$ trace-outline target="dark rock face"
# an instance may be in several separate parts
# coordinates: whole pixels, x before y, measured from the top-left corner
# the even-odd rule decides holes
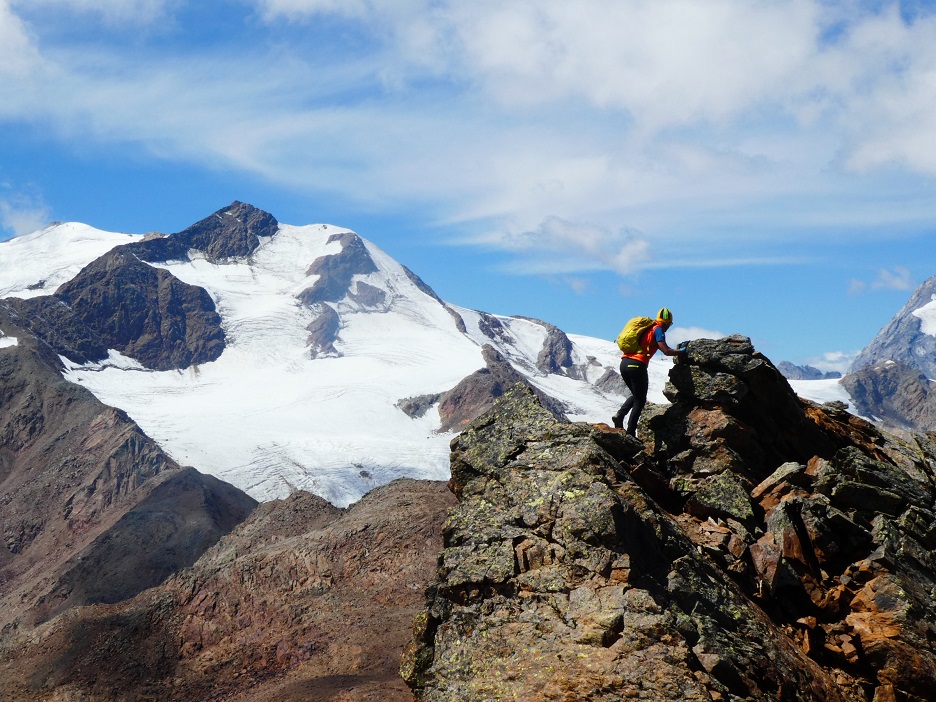
[[[224,349],[224,334],[213,301],[204,289],[183,283],[166,270],[154,268],[118,248],[90,264],[75,278],[59,288],[53,298],[68,305],[74,315],[108,348],[113,348],[151,368],[158,370],[187,367],[194,364],[215,360]]]
[[[526,379],[495,349],[489,345],[482,347],[482,355],[486,366],[462,380],[457,386],[439,397],[439,411],[442,421],[439,431],[460,431],[470,422],[490,409],[496,399],[514,385],[518,383],[531,387]],[[536,393],[557,417],[564,417],[563,411],[556,401],[537,390]]]
[[[936,428],[936,390],[933,386],[933,382],[917,369],[894,363],[884,363],[863,368],[846,376],[842,382],[855,404],[857,413],[880,420],[885,426],[911,431],[927,428]]]
[[[907,303],[877,335],[873,341],[857,356],[851,367],[852,372],[888,361],[892,361],[911,368],[917,368],[930,378],[936,378],[936,337],[922,333],[921,318],[913,316],[913,312],[931,302],[936,294],[936,276],[933,276],[920,285]]]
[[[877,418],[885,427],[918,431],[936,431],[936,405],[924,381],[920,380],[918,373],[930,379],[936,379],[936,337],[923,332],[921,319],[913,313],[931,302],[936,294],[936,275],[925,281],[913,294],[907,303],[856,358],[843,384],[847,387],[864,415]],[[888,363],[895,363],[897,368],[887,367]]]
[[[404,272],[409,279],[419,290],[439,303],[445,305],[444,301],[439,298],[435,291],[416,274],[405,266],[401,266]]]
[[[320,356],[331,356],[339,354],[334,344],[338,337],[338,333],[341,327],[340,315],[327,303],[316,303],[313,308],[317,315],[307,328],[309,335],[307,342],[310,348],[311,357],[316,358]]]
[[[338,253],[326,255],[315,260],[307,271],[307,275],[320,275],[319,279],[309,288],[299,294],[299,299],[307,305],[326,302],[337,302],[349,294],[352,280],[355,275],[364,275],[377,272],[377,268],[360,237],[354,233],[333,234],[327,242],[339,241],[343,249]]]
[[[210,262],[222,263],[232,258],[248,256],[259,246],[261,237],[270,237],[277,231],[279,224],[271,215],[244,203],[236,202],[179,233],[116,247],[84,268],[75,278],[60,287],[54,295],[23,300],[9,299],[7,304],[22,325],[29,329],[58,353],[78,363],[104,360],[110,347],[154,370],[176,369],[216,360],[224,350],[225,336],[212,299],[204,289],[183,283],[167,271],[146,264],[176,260],[186,260],[191,250],[201,251]]]
[[[5,626],[0,648],[7,634],[52,616],[71,605],[125,599],[161,581],[166,575],[194,561],[203,551],[250,512],[256,502],[236,489],[177,465],[122,412],[101,404],[90,392],[61,378],[55,352],[25,329],[0,304],[0,330],[18,338],[19,345],[0,351],[0,513],[0,528],[6,541],[0,551],[0,626]]]
[[[155,699],[171,702],[222,699],[232,702],[302,702],[339,699],[348,702],[410,702],[413,697],[398,675],[399,661],[439,550],[441,524],[454,499],[444,483],[399,480],[378,489],[344,511],[308,493],[297,492],[285,500],[262,504],[246,521],[210,549],[196,564],[132,600],[115,605],[79,608],[31,633],[0,653],[0,698],[14,702],[45,702],[90,699],[103,702]]]
[[[478,324],[480,331],[488,338],[494,341],[503,341],[510,342],[510,335],[499,320],[493,315],[481,311]]]
[[[509,699],[652,700],[927,700],[936,698],[936,655],[928,641],[936,627],[936,561],[929,550],[936,544],[936,445],[920,435],[905,443],[846,413],[838,403],[820,406],[797,399],[777,369],[741,336],[690,345],[689,358],[674,365],[667,393],[674,404],[647,413],[640,442],[607,427],[560,423],[527,391],[516,387],[452,442],[452,488],[460,502],[446,521],[440,566],[401,669],[419,700]]]
[[[568,369],[573,366],[572,349],[572,344],[566,334],[553,325],[538,320],[530,319],[545,328],[547,335],[536,361],[536,368],[545,374],[562,374],[564,369]]]
[[[204,254],[207,259],[214,263],[223,263],[229,259],[250,256],[261,244],[261,237],[271,237],[277,232],[279,224],[273,216],[248,204],[235,201],[229,207],[223,208],[184,230],[169,237],[155,238],[122,247],[142,260],[152,262],[164,262],[172,260],[187,260],[189,251],[194,249]]]

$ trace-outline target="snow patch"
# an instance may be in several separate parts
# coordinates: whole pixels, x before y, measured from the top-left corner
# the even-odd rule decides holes
[[[854,403],[844,386],[840,383],[840,379],[823,379],[821,380],[788,380],[789,384],[797,395],[805,399],[821,404],[834,401],[840,401],[852,407]]]
[[[18,339],[14,337],[7,336],[0,332],[0,349],[14,347],[18,345]]]
[[[0,258],[3,262],[0,272],[0,298],[9,297],[27,298],[52,294],[59,286],[72,278],[85,266],[117,246],[141,240],[144,236],[101,231],[80,223],[63,223],[0,243]]]
[[[932,301],[912,312],[912,315],[918,317],[921,321],[921,332],[930,336],[936,336],[936,295]]]

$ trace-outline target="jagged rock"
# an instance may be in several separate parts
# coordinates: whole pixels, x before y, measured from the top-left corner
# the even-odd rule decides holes
[[[152,267],[118,247],[87,266],[80,274],[57,290],[53,298],[65,303],[76,317],[99,338],[104,347],[115,349],[152,369],[167,370],[215,360],[224,349],[224,334],[213,301],[204,289],[184,283],[165,270]]]
[[[888,362],[862,368],[846,376],[841,382],[854,402],[856,411],[864,416],[872,417],[887,427],[910,431],[936,428],[936,392],[931,381],[919,370],[899,363]]]
[[[510,335],[501,322],[493,315],[480,311],[478,324],[479,330],[488,338],[494,341],[500,340],[510,342]]]
[[[396,406],[406,414],[412,418],[421,418],[434,405],[440,401],[442,393],[433,393],[399,400]]]
[[[728,576],[718,573],[666,513],[657,508],[626,474],[640,446],[625,434],[582,425],[561,423],[541,407],[532,392],[518,387],[505,394],[495,409],[453,440],[452,483],[459,502],[446,523],[437,583],[430,589],[426,612],[419,618],[401,670],[420,700],[543,699],[619,700],[642,695],[654,700],[706,700],[748,696],[762,700],[782,688],[787,699],[843,700],[860,698],[842,693],[840,685],[754,608]]]
[[[377,272],[377,268],[360,237],[353,233],[347,232],[330,236],[327,243],[338,242],[342,247],[339,253],[325,255],[315,260],[307,270],[307,275],[318,275],[319,277],[313,285],[299,294],[299,299],[308,305],[325,302],[338,302],[351,292],[350,287],[354,275],[364,275]]]
[[[430,286],[426,283],[414,272],[405,266],[401,265],[401,267],[408,278],[418,289],[444,306],[446,304],[435,292]],[[456,314],[453,310],[449,309],[450,313]]]
[[[340,315],[328,303],[316,303],[312,310],[318,314],[307,327],[309,334],[307,341],[312,358],[337,355],[338,352],[334,344],[338,337],[338,333],[341,327]]]
[[[451,390],[441,394],[439,398],[439,411],[442,422],[438,431],[457,431],[465,427],[468,423],[487,411],[505,391],[516,383],[529,384],[492,345],[485,345],[482,349],[482,356],[486,366],[463,380]],[[537,390],[536,392],[557,416],[564,416],[562,408],[553,400]]]
[[[546,331],[546,336],[542,348],[537,357],[536,364],[537,369],[546,374],[561,374],[563,370],[573,367],[572,344],[566,334],[553,325],[533,318],[521,317],[542,326]]]
[[[890,361],[910,368],[914,368],[931,378],[936,378],[936,337],[923,331],[921,317],[913,313],[932,303],[936,291],[936,276],[932,276],[921,284],[913,293],[905,305],[876,336],[868,346],[860,352],[853,362],[850,371],[854,372]]]
[[[272,237],[280,226],[273,216],[251,205],[235,201],[229,206],[221,209],[180,232],[167,237],[156,237],[122,247],[129,253],[149,262],[164,262],[172,260],[188,260],[190,250],[199,251],[212,263],[223,263],[229,259],[249,256],[259,247],[262,237]]]
[[[351,301],[364,308],[371,309],[375,309],[381,307],[385,303],[387,296],[385,291],[362,281],[357,281],[354,292],[349,292],[348,297]]]
[[[420,700],[491,699],[606,699],[841,700],[927,700],[936,698],[936,654],[929,643],[936,632],[936,558],[930,552],[936,541],[936,444],[922,435],[903,441],[834,406],[798,400],[780,373],[741,336],[690,344],[689,358],[674,365],[667,392],[674,404],[655,412],[641,427],[643,445],[613,429],[556,422],[527,391],[513,390],[453,441],[452,486],[460,501],[446,525],[437,583],[429,590],[426,609],[417,622],[402,672]]]
[[[754,517],[749,488],[737,477],[729,471],[724,471],[704,483],[686,502],[686,511],[693,515],[702,519],[713,518],[732,518],[740,522],[750,522]]]

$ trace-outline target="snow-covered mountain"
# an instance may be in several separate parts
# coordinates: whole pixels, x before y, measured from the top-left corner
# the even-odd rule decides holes
[[[19,315],[52,317],[81,309],[83,299],[110,300],[110,317],[96,309],[90,321],[66,327],[45,339],[60,352],[65,378],[89,389],[104,402],[124,410],[177,461],[227,480],[261,501],[284,496],[296,489],[307,489],[340,506],[355,501],[372,488],[399,477],[448,478],[449,442],[464,421],[450,406],[452,389],[469,398],[472,383],[520,374],[570,419],[606,423],[623,400],[614,342],[566,334],[545,322],[466,309],[442,301],[423,281],[371,243],[348,230],[328,225],[288,226],[243,203],[237,203],[166,239],[108,233],[68,223],[0,244],[0,288],[6,297],[19,298]],[[159,310],[142,311],[115,301],[124,289],[152,286],[146,297],[159,299]],[[661,402],[670,360],[653,361],[650,401]],[[221,327],[215,330],[211,309],[191,291],[207,290]],[[53,282],[66,282],[53,299],[36,295],[52,291]],[[86,326],[94,327],[104,341],[87,340]],[[209,346],[194,337],[211,337]],[[238,246],[220,246],[236,238]]]
[[[936,430],[936,296],[936,275],[920,284],[903,307],[856,358],[848,375],[843,379],[842,384],[847,390],[857,411],[894,428],[922,431]]]
[[[936,275],[926,280],[916,289],[903,307],[856,358],[850,370],[854,372],[884,362],[891,362],[917,369],[930,379],[936,379]]]

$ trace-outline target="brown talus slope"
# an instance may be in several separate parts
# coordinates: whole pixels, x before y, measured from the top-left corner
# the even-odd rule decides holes
[[[712,700],[913,701],[936,700],[936,599],[934,444],[923,436],[904,442],[881,432],[835,405],[820,406],[797,399],[780,373],[741,336],[692,343],[688,359],[675,365],[666,391],[672,406],[648,410],[642,428],[645,444],[602,426],[560,423],[520,387],[453,441],[452,484],[459,502],[446,523],[439,569],[401,670],[423,702],[479,700]]]
[[[308,493],[298,492],[285,500],[262,504],[249,518],[204,555],[192,568],[183,570],[158,587],[117,605],[75,608],[20,638],[0,659],[0,699],[24,702],[75,700],[102,702],[227,700],[241,702],[410,702],[412,695],[398,674],[400,657],[436,563],[442,522],[454,499],[444,483],[401,479],[374,491],[344,511]]]

